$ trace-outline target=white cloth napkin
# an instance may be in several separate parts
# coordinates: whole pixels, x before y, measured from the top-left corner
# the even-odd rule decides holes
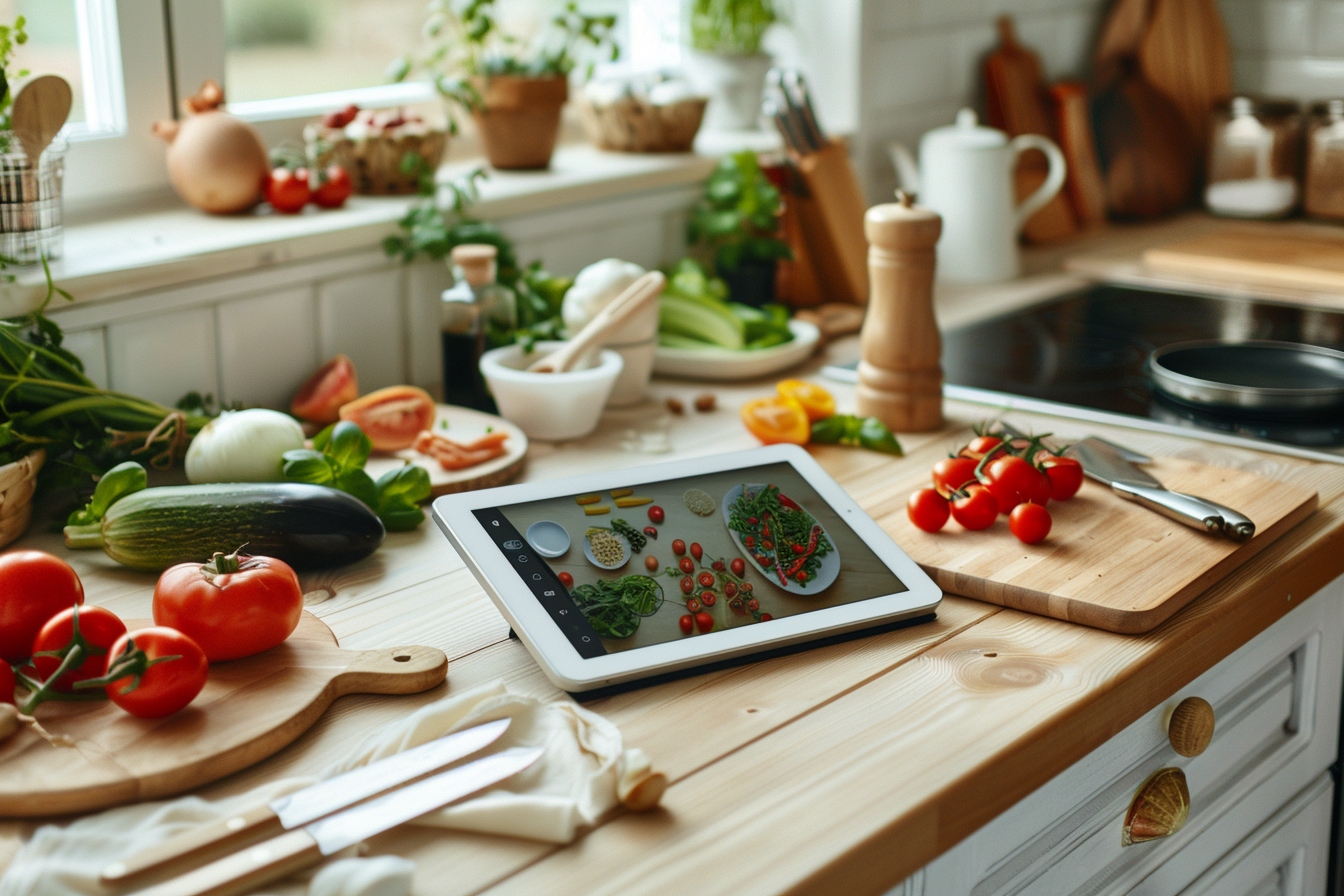
[[[458,729],[505,717],[513,719],[509,728],[488,753],[512,746],[544,746],[545,754],[535,765],[476,797],[425,816],[413,823],[563,843],[571,842],[581,826],[590,825],[617,803],[617,779],[625,767],[648,762],[640,750],[623,750],[620,730],[606,719],[569,701],[545,702],[508,692],[500,681],[426,705],[405,718],[371,733],[348,757],[324,770],[318,778],[326,778],[424,743]],[[0,880],[0,896],[100,896],[106,892],[97,882],[100,871],[108,864],[188,829],[265,802],[313,782],[309,777],[275,781],[223,801],[210,802],[194,797],[122,807],[82,818],[63,827],[44,826],[25,844]],[[368,891],[341,889],[342,896],[372,896],[386,882],[382,874],[371,874]]]

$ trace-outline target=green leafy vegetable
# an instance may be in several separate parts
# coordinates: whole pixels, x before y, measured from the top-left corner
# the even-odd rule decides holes
[[[691,6],[690,21],[691,47],[703,52],[737,55],[750,55],[760,52],[761,41],[767,28],[779,19],[773,0],[694,0]]]
[[[110,506],[123,496],[146,488],[148,484],[147,473],[143,466],[133,461],[127,461],[116,466],[106,472],[99,480],[91,499],[85,507],[70,514],[66,524],[77,526],[94,524],[101,521]]]
[[[742,151],[723,158],[708,179],[702,197],[687,222],[687,243],[693,246],[704,246],[712,252],[715,264],[720,271],[731,271],[748,262],[770,262],[793,257],[789,245],[777,237],[781,204],[780,192],[763,173],[754,152]]]
[[[670,347],[699,348],[714,346],[736,350],[765,348],[790,341],[794,337],[788,326],[788,311],[781,306],[769,305],[759,309],[727,301],[728,289],[721,279],[708,276],[702,267],[692,259],[682,259],[669,272],[668,283],[659,299],[659,343]]]
[[[737,533],[757,564],[782,586],[791,582],[805,588],[810,580],[815,578],[823,557],[834,549],[824,531],[814,518],[789,498],[780,494],[777,485],[767,485],[755,491],[743,484],[742,492],[730,506],[728,528]]]
[[[431,495],[431,484],[428,472],[417,465],[409,464],[386,473],[375,482],[363,468],[372,451],[372,442],[359,426],[350,421],[341,421],[324,429],[313,439],[314,449],[298,449],[285,452],[282,459],[282,474],[287,481],[329,486],[351,494],[375,511],[389,531],[405,531],[416,528],[425,518],[419,504]]]
[[[604,638],[619,639],[630,637],[638,628],[642,618],[653,615],[663,605],[664,597],[661,586],[651,576],[633,575],[613,580],[599,580],[592,584],[579,585],[571,591],[571,597],[599,636]]]
[[[896,436],[876,417],[860,417],[853,415],[838,414],[813,422],[810,441],[820,444],[836,444],[861,447],[866,449],[899,456],[903,456],[903,450]]]

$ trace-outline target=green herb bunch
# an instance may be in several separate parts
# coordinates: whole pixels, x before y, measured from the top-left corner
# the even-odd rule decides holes
[[[482,100],[472,79],[500,75],[532,77],[567,76],[579,63],[581,54],[587,59],[585,73],[590,76],[596,59],[616,60],[620,54],[613,33],[616,22],[615,15],[587,15],[580,10],[576,0],[571,0],[550,20],[548,28],[532,42],[504,32],[499,25],[493,0],[471,0],[455,3],[450,0],[430,0],[430,14],[422,29],[428,47],[420,55],[406,54],[393,61],[388,70],[389,79],[398,82],[420,72],[430,76],[439,94],[464,111],[479,110]],[[451,133],[457,133],[457,123],[450,111],[449,126]]]
[[[779,19],[775,4],[770,0],[693,0],[690,19],[691,46],[698,51],[727,54],[749,55],[758,53],[765,30]]]
[[[26,43],[28,39],[25,17],[20,15],[15,20],[13,25],[0,25],[0,130],[9,131],[12,127],[11,114],[14,94],[9,85],[16,79],[26,77],[31,73],[28,69],[10,70],[15,48]]]
[[[687,240],[691,245],[706,247],[712,252],[716,267],[722,270],[735,270],[745,262],[787,259],[792,257],[788,244],[777,237],[781,199],[779,191],[763,173],[753,151],[741,151],[721,160],[708,180],[702,197],[690,217],[687,227]]]

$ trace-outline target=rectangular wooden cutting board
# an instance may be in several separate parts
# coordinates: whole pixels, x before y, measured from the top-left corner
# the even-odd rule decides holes
[[[951,520],[941,533],[923,533],[910,523],[903,509],[879,520],[900,546],[927,571],[946,592],[1119,633],[1143,633],[1154,628],[1310,514],[1317,506],[1317,492],[1249,473],[1163,457],[1145,468],[1168,488],[1202,496],[1242,511],[1257,525],[1257,535],[1246,544],[1202,533],[1117,496],[1108,487],[1088,479],[1073,500],[1048,504],[1054,521],[1049,537],[1036,547],[1022,544],[1011,535],[1003,516],[988,530],[970,533]],[[897,486],[903,495],[930,484],[927,471],[920,471]]]
[[[1144,265],[1152,270],[1165,273],[1306,289],[1344,291],[1344,233],[1338,229],[1306,224],[1231,224],[1214,232],[1147,250],[1143,254]]]

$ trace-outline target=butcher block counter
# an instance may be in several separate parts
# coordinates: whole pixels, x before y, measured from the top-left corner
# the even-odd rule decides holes
[[[431,829],[400,829],[372,841],[372,850],[414,858],[417,893],[879,893],[890,889],[1126,728],[1344,573],[1344,468],[1173,437],[1015,414],[1012,424],[1069,440],[1093,431],[1155,456],[1169,455],[1248,470],[1319,491],[1318,511],[1149,635],[1123,636],[948,595],[933,622],[638,690],[588,704],[620,727],[628,745],[642,747],[671,780],[660,811],[615,815],[568,847]],[[303,577],[308,608],[329,625],[344,647],[359,649],[419,643],[442,649],[449,657],[448,683],[423,695],[340,698],[316,726],[274,757],[198,792],[208,800],[323,767],[376,727],[431,701],[501,678],[514,691],[558,700],[564,696],[547,680],[437,529],[429,523],[412,533],[391,535],[376,555],[351,567]],[[772,391],[768,381],[730,387],[656,380],[652,399],[636,409],[608,412],[597,434],[577,443],[533,446],[522,479],[535,480],[752,447],[736,411],[744,399]],[[816,459],[890,532],[906,498],[888,487],[967,440],[970,424],[986,417],[985,408],[949,403],[944,430],[903,436],[904,459],[839,447],[812,448]],[[128,618],[147,618],[154,578],[119,568],[100,554],[65,552],[54,534],[31,534],[16,546],[44,548],[68,557],[83,577],[88,598]],[[718,411],[669,416],[663,398],[691,399],[707,391],[717,395]],[[666,429],[672,453],[649,456],[624,449],[642,432]],[[2,823],[0,862],[7,862],[31,824]],[[842,411],[853,408],[852,388],[830,383]],[[853,339],[830,346],[829,360],[853,357]],[[809,365],[814,378],[825,356]]]

